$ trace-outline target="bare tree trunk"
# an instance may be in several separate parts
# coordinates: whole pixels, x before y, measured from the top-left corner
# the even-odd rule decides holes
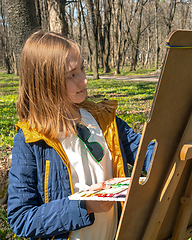
[[[68,35],[68,24],[65,12],[66,0],[47,0],[48,5],[49,19],[50,30],[56,32],[61,33],[66,36]]]
[[[191,0],[186,1],[188,2],[183,2],[183,0],[180,0],[181,6],[181,29],[184,29],[186,25],[188,15],[189,11],[190,3],[191,5]]]
[[[109,65],[110,46],[110,32],[111,20],[112,2],[111,0],[104,0],[104,42],[105,42],[103,54],[103,73],[109,73],[111,71]]]
[[[159,47],[158,32],[158,21],[157,16],[158,10],[159,0],[155,0],[155,70],[159,69],[158,68],[159,52],[160,48]]]
[[[130,71],[135,71],[136,69],[137,62],[138,58],[139,44],[140,39],[141,35],[140,36],[141,30],[141,24],[142,20],[143,6],[147,3],[142,0],[140,1],[140,5],[139,12],[138,18],[139,16],[138,23],[136,30],[137,29],[136,39],[133,45],[132,46],[132,53],[131,66]]]
[[[97,18],[98,14],[97,12],[99,8],[98,9],[98,4],[99,4],[98,0],[95,0],[96,9],[94,9],[94,5],[93,0],[87,0],[89,8],[91,15],[91,22],[93,34],[93,53],[92,57],[93,71],[93,79],[97,79],[99,78],[98,69],[98,23]]]
[[[17,0],[14,1],[10,0],[6,0],[5,3],[8,19],[11,36],[10,36],[12,44],[13,49],[14,63],[14,72],[17,76],[19,73],[19,63],[20,55],[23,44],[28,36],[37,28],[39,27],[39,23],[38,23],[36,15],[35,0],[27,0],[23,1]]]
[[[97,12],[98,28],[98,61],[101,68],[103,68],[103,55],[105,43],[104,38],[102,19],[103,11],[100,10],[104,7],[103,6],[102,1],[98,1],[100,2],[98,6]]]
[[[167,33],[166,35],[168,36],[172,29],[172,25],[173,19],[175,15],[176,6],[177,4],[176,0],[169,0],[169,2],[167,8],[163,8],[162,6],[161,12],[165,23],[167,27]],[[168,12],[165,12],[166,11]]]
[[[71,7],[72,3],[69,7],[69,18],[68,33],[68,37],[72,39],[74,39],[74,26],[73,28],[74,22],[74,7]]]
[[[81,46],[82,36],[81,21],[81,18],[80,5],[79,1],[77,1],[76,6],[77,10],[78,24],[78,42]]]
[[[122,58],[122,65],[121,69],[123,69],[126,62],[127,53],[129,46],[129,41],[126,39],[124,39],[124,44]]]
[[[116,13],[116,27],[115,36],[116,44],[115,42],[116,46],[116,61],[115,74],[120,74],[120,69],[121,53],[121,44],[122,38],[121,40],[122,33],[121,28],[122,30],[122,13],[123,1],[121,0],[119,0],[117,4],[119,5],[117,5],[118,7]]]
[[[6,68],[8,74],[10,74],[12,71],[13,73],[12,64],[13,60],[13,56],[11,44],[8,32],[9,28],[8,29],[8,24],[6,20],[6,15],[2,0],[0,0],[0,17],[1,21],[0,30],[0,39],[1,51],[0,55],[1,57],[0,62],[1,60],[1,66],[5,68]]]
[[[35,4],[36,12],[37,20],[40,27],[41,25],[41,15],[40,4],[39,0],[35,0]]]
[[[130,71],[135,71],[136,69],[136,67],[137,61],[135,57],[137,57],[137,53],[136,48],[133,44],[132,47],[132,51],[131,66]]]
[[[151,36],[149,35],[151,34],[150,31],[151,33],[150,28],[147,28],[147,37],[148,35],[147,40],[147,50],[145,58],[144,67],[145,68],[149,67],[148,66],[149,61],[150,47],[150,40]]]
[[[137,2],[136,5],[135,10],[133,10],[134,2],[135,4],[134,0],[132,0],[131,6],[130,7],[130,11],[129,18],[128,20],[128,15],[125,8],[125,5],[123,5],[123,15],[125,19],[125,24],[127,28],[126,31],[126,39],[127,39],[125,48],[125,52],[127,51],[129,46],[130,46],[130,43],[134,43],[132,36],[130,32],[130,27],[131,23],[134,18],[135,15],[137,11]],[[124,53],[123,65],[124,65],[126,54]]]
[[[50,30],[49,21],[49,19],[48,4],[47,0],[36,0],[36,10],[38,17],[39,24],[43,30],[48,31]]]
[[[0,56],[4,58],[0,60],[2,60],[4,63],[3,62],[3,67],[5,67],[7,71],[8,74],[13,73],[14,69],[13,68],[13,54],[10,41],[9,42],[8,34],[8,30],[3,27],[4,29],[2,32],[0,31],[2,51],[1,53],[3,54]]]
[[[171,32],[172,28],[172,22],[175,14],[176,6],[177,3],[176,0],[171,0],[169,1],[169,5],[168,9],[170,10],[169,13],[168,18],[169,16],[167,24],[168,28],[168,32],[167,35]]]
[[[80,5],[81,9],[81,12],[83,20],[85,31],[85,33],[88,45],[89,53],[88,61],[89,65],[89,70],[92,71],[92,53],[93,55],[92,51],[89,37],[87,26],[85,18],[82,4],[81,0],[79,0]]]
[[[110,48],[111,55],[110,53],[111,61],[111,67],[114,68],[115,66],[115,38],[114,34],[115,30],[115,14],[112,8],[112,12],[111,15],[112,13],[111,21],[112,21],[110,33],[111,37],[111,50]]]

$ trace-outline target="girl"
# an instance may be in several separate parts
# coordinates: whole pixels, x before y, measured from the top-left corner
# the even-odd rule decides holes
[[[69,200],[68,196],[75,192],[91,186],[92,189],[105,188],[103,181],[113,177],[125,177],[127,173],[127,162],[133,165],[140,139],[140,135],[136,133],[123,121],[115,116],[115,112],[117,105],[116,101],[104,101],[97,104],[87,100],[87,80],[85,75],[83,62],[78,45],[73,41],[53,32],[38,31],[30,36],[23,48],[20,61],[20,87],[17,108],[19,123],[15,125],[18,131],[15,137],[14,142],[11,167],[9,174],[8,220],[11,227],[18,236],[29,237],[33,239],[53,239],[110,240],[114,239],[118,221],[118,205],[108,202],[74,201]],[[153,142],[148,147],[144,168],[147,171],[153,150]]]

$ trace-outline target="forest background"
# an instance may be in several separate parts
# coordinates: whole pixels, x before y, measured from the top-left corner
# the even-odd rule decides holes
[[[166,39],[170,32],[175,29],[191,29],[192,21],[191,22],[192,15],[191,0],[91,0],[18,0],[0,0],[0,64],[6,67],[8,73],[14,73],[19,76],[19,58],[22,47],[25,41],[31,33],[40,28],[49,32],[49,30],[61,33],[68,37],[73,39],[81,45],[83,55],[89,68],[92,72],[95,79],[99,78],[98,68],[102,68],[103,73],[109,73],[114,67],[114,73],[119,74],[125,66],[129,66],[129,71],[134,71],[138,65],[142,68],[151,68],[152,65],[156,70],[161,67],[165,53]]]

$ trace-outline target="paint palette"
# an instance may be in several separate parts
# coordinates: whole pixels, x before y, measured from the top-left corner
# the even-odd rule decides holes
[[[128,188],[130,183],[130,179],[132,178],[113,178],[106,181],[105,182],[106,185],[110,185],[110,187],[109,189],[93,191],[81,191],[71,195],[69,197],[70,200],[83,200],[102,201],[125,201],[125,200],[127,193]],[[141,184],[145,181],[146,178],[145,177],[141,177],[139,181],[140,185]]]

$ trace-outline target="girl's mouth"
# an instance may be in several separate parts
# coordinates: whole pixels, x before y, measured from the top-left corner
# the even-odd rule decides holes
[[[82,90],[76,93],[79,93],[77,94],[85,93],[86,92],[86,88]]]

